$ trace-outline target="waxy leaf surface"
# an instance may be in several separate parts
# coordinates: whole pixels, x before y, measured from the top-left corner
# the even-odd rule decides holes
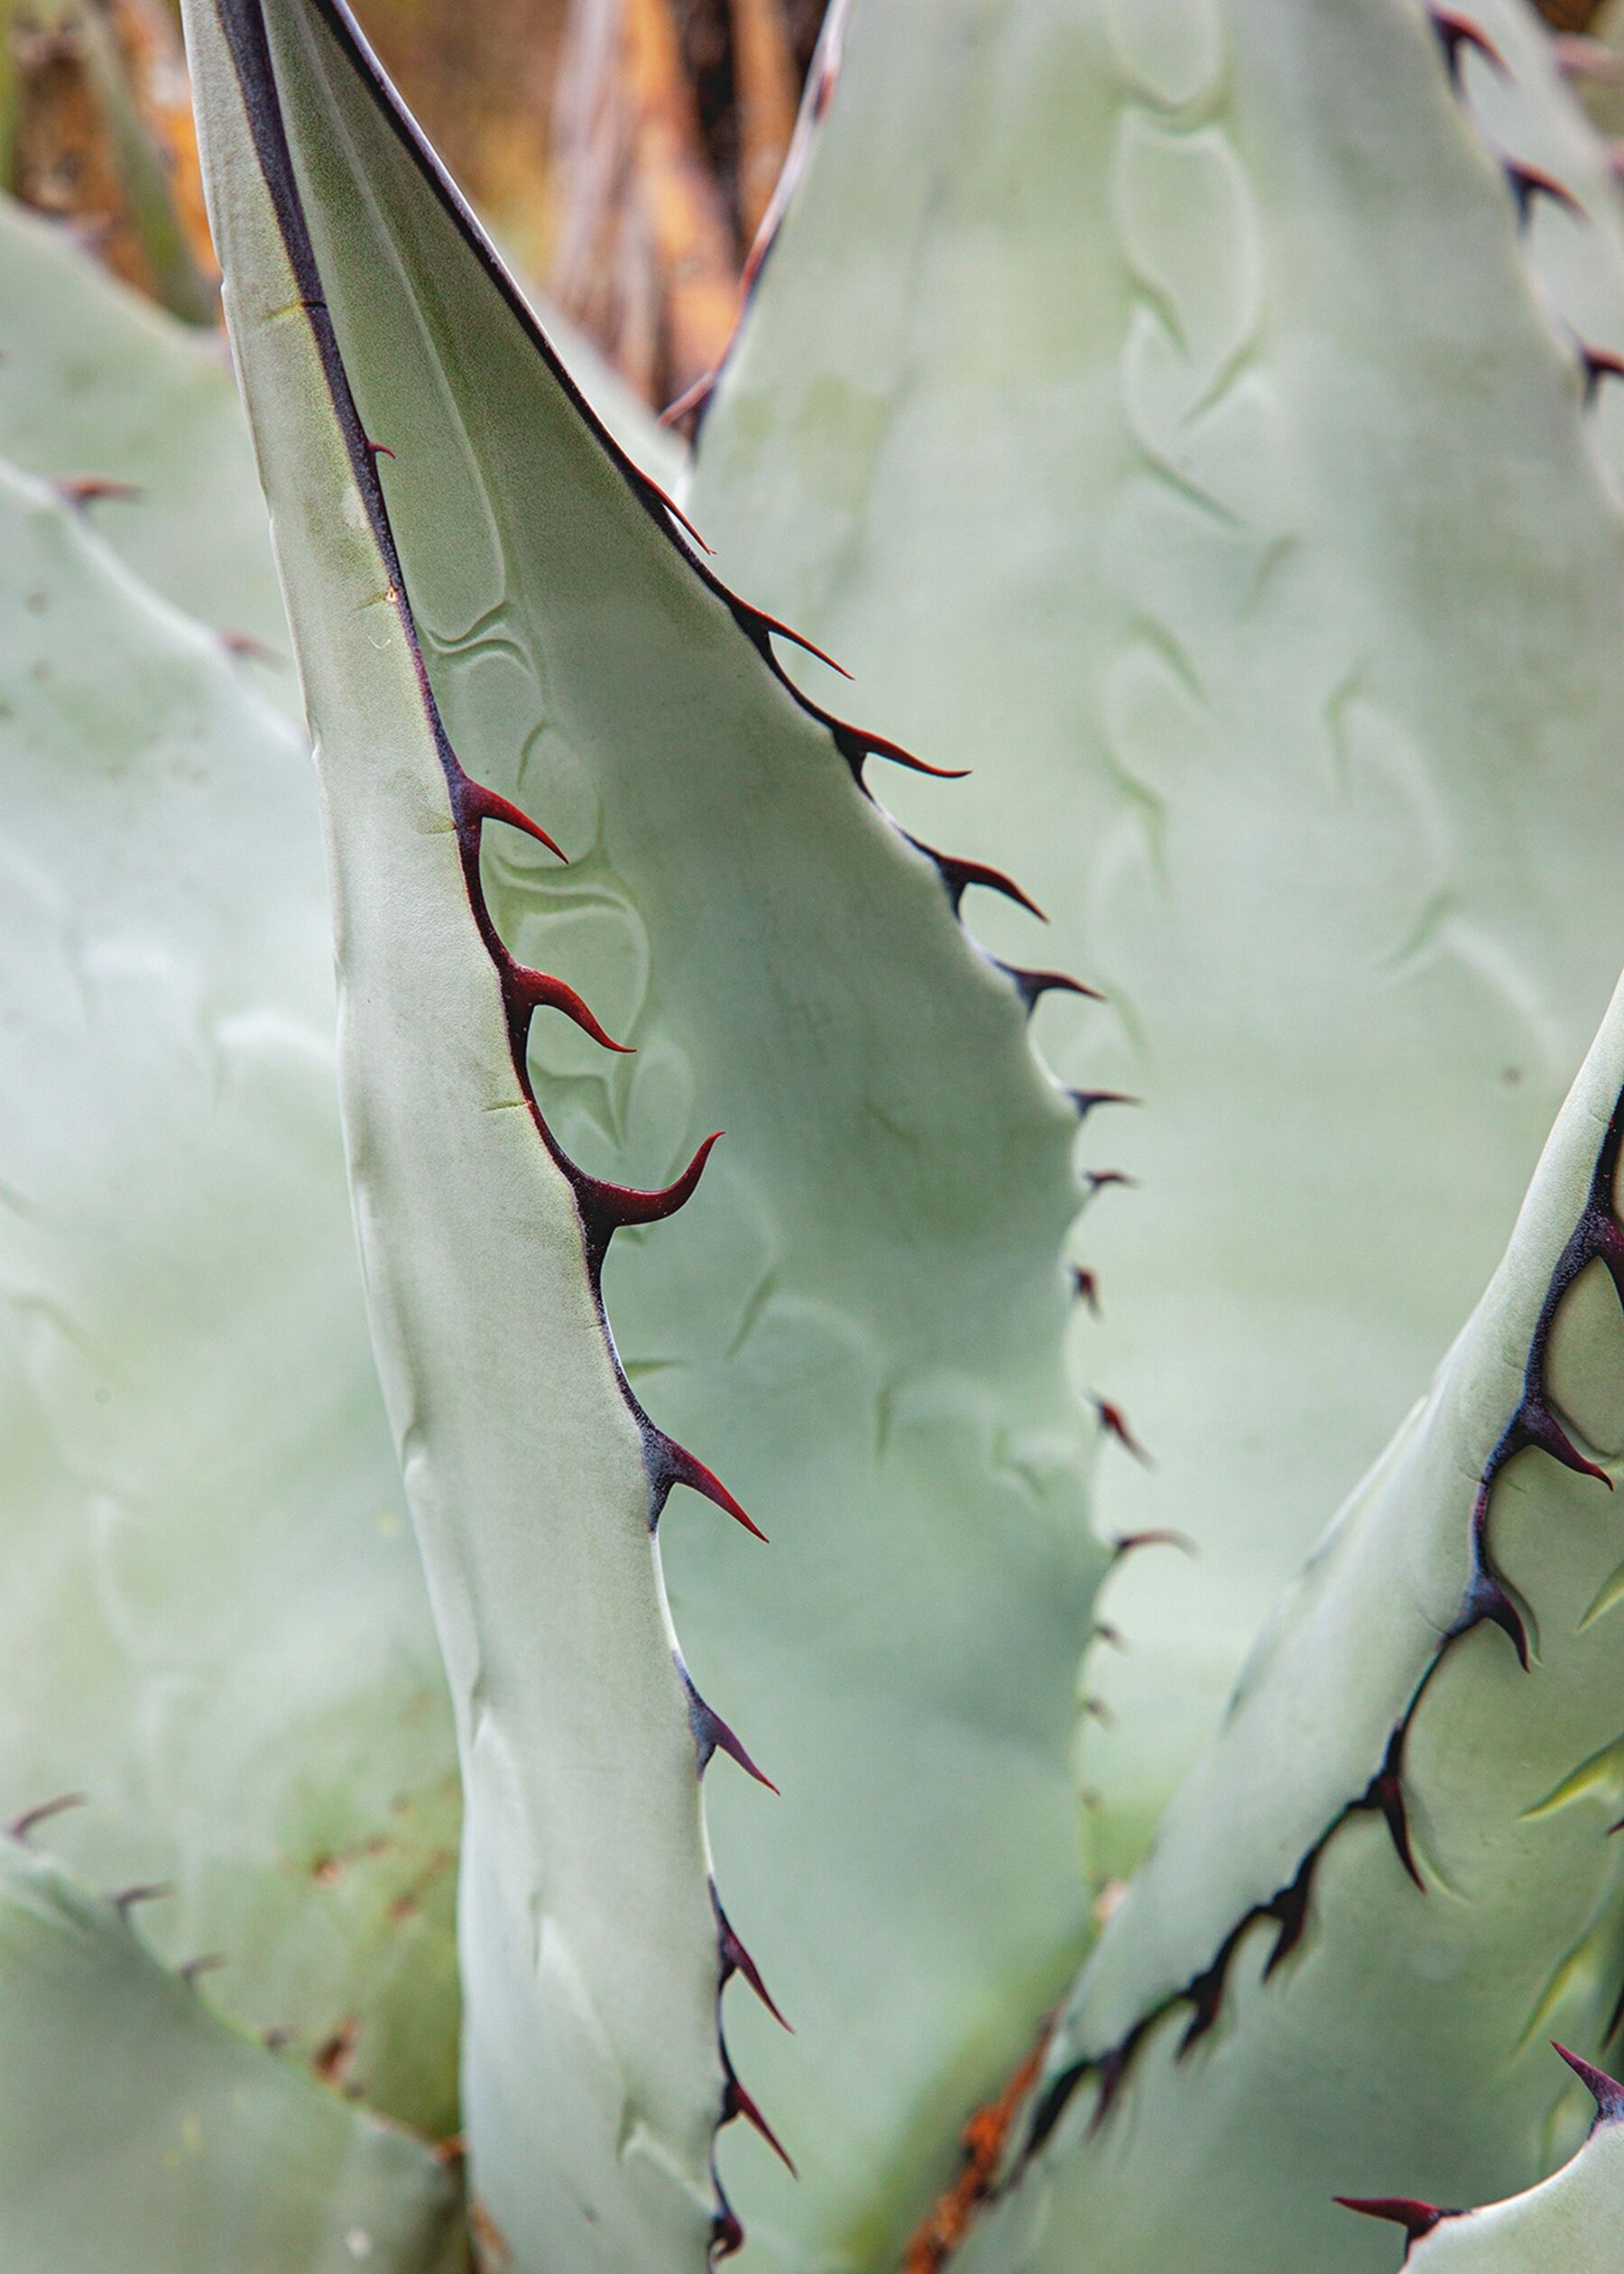
[[[128,1917],[49,1861],[8,1840],[0,1844],[0,2029],[7,2052],[0,2084],[0,2197],[5,2201],[7,2274],[54,2274],[114,2268],[125,2274],[459,2274],[466,2267],[456,2168],[423,2144],[350,2106],[217,2018],[191,1982],[165,1970],[145,1948]]]
[[[6,1108],[0,1119],[0,1818],[82,1792],[52,1836],[103,1887],[167,1886],[148,1914],[152,1937],[173,1961],[222,1956],[221,2001],[245,2020],[290,2031],[295,2058],[346,2044],[347,2081],[391,2112],[433,2129],[455,2129],[455,1969],[448,1944],[457,1796],[443,1680],[369,1351],[339,1143],[320,852],[306,753],[213,637],[140,587],[60,497],[21,476],[0,477],[0,773],[8,819],[0,853],[0,1005]]]
[[[958,877],[900,837],[853,778],[871,739],[802,705],[776,670],[769,626],[706,576],[652,488],[608,447],[336,7],[196,4],[190,23],[217,239],[318,739],[336,855],[346,1122],[376,1336],[450,1669],[470,1813],[462,1880],[466,2111],[476,2194],[522,2270],[691,2268],[734,2231],[705,2178],[712,2128],[740,2103],[713,2010],[741,1935],[798,2034],[730,1992],[730,2059],[800,2165],[798,2188],[755,2141],[724,2147],[724,2173],[762,2269],[886,2267],[952,2164],[955,2123],[1013,2063],[1083,1938],[1068,1730],[1100,1552],[1083,1521],[1082,1474],[1093,1428],[1063,1369],[1075,1112],[1031,1056],[1021,984],[976,954],[954,917]],[[768,1550],[683,1493],[660,1531],[680,1647],[708,1705],[689,1716],[647,1520],[706,1461],[773,1537]],[[724,1744],[720,1713],[783,1789],[775,1801],[724,1762],[706,1784],[726,1929],[712,1919],[695,1764]],[[665,1185],[718,1126],[728,1133],[680,1216],[614,1191]],[[570,856],[567,868],[496,814],[487,795],[510,798]],[[633,1053],[606,1051],[560,981]],[[604,1276],[613,1345],[596,1309],[600,1248],[621,1224]]]
[[[955,804],[960,843],[1019,875],[1052,918],[1043,951],[1109,997],[1045,1029],[1049,1058],[1079,1091],[1140,1098],[1089,1114],[1083,1160],[1104,1178],[1077,1237],[1092,1301],[1076,1327],[1078,1372],[1125,1417],[1149,1465],[1106,1448],[1097,1518],[1107,1535],[1176,1528],[1203,1551],[1134,1558],[1105,1591],[1081,1743],[1101,1875],[1128,1869],[1221,1707],[1266,1607],[1398,1419],[1486,1277],[1624,953],[1618,720],[1624,716],[1624,526],[1607,460],[1620,408],[1567,328],[1624,348],[1624,262],[1581,122],[1541,109],[1542,56],[1509,94],[1480,51],[1415,0],[856,0],[831,32],[804,169],[702,432],[690,508],[728,573],[839,656],[879,722],[939,762],[974,767]],[[1503,159],[1480,116],[1499,134],[1531,119],[1534,164],[1589,149],[1579,212]],[[1026,956],[1018,912],[975,911],[992,945]]]

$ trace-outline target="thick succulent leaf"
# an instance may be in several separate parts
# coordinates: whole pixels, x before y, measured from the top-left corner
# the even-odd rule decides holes
[[[5,2204],[6,2274],[71,2274],[114,2268],[125,2274],[450,2274],[466,2263],[457,2240],[459,2192],[454,2169],[426,2146],[357,2111],[220,2021],[189,1980],[163,1969],[140,1941],[128,1915],[11,1839],[0,1846],[0,2036],[7,2053],[0,2081],[0,2198]]]
[[[723,1900],[799,2034],[734,1996],[727,2024],[740,2069],[800,2161],[798,2191],[753,2142],[726,2152],[759,2266],[886,2266],[950,2164],[955,2121],[1012,2066],[1081,1937],[1068,1739],[1078,1650],[1102,1558],[1082,1519],[1080,1472],[1091,1430],[1062,1365],[1073,1114],[1030,1054],[1023,986],[975,954],[953,915],[965,875],[904,843],[853,780],[872,741],[799,704],[775,670],[769,626],[696,565],[656,494],[604,445],[334,9],[208,7],[192,23],[227,292],[327,767],[337,854],[352,1150],[381,1341],[459,1699],[472,1815],[464,1902],[470,2119],[478,2185],[521,2265],[659,2267],[699,2250],[655,2155],[687,2186],[724,2093],[711,2015],[718,1947],[696,1914],[704,1858],[643,1518],[686,1474],[667,1430],[719,1471],[774,1535],[770,1555],[696,1506],[665,1520],[678,1632],[697,1682],[784,1788],[772,1802],[729,1769],[706,1787]],[[619,1350],[660,1428],[642,1437],[592,1314],[597,1243],[634,1205],[593,1179],[659,1184],[719,1124],[729,1133],[678,1220],[622,1232],[605,1280]],[[521,966],[561,974],[636,1055],[611,1056],[562,1019],[538,1021],[528,1060],[549,1140],[540,1142],[504,1037],[532,992],[485,928],[487,906]],[[469,780],[517,800],[572,857],[567,871],[516,829],[485,827]],[[527,1912],[544,1920],[540,1948],[497,1927]],[[659,2149],[614,2165],[625,2131]]]
[[[305,753],[212,638],[140,587],[60,497],[21,476],[0,478],[0,770],[7,821],[0,864],[0,1012],[6,1108],[0,1119],[0,1817],[75,1790],[88,1803],[60,1826],[63,1850],[102,1886],[173,1889],[148,1912],[152,1936],[174,1962],[223,1955],[222,2001],[245,2020],[291,2030],[298,2057],[328,2054],[379,2105],[429,2127],[455,2128],[455,1971],[449,1931],[457,1817],[455,1762],[438,1659],[369,1352],[339,1146],[320,850]]]
[[[1125,1869],[1219,1708],[1266,1605],[1375,1453],[1485,1280],[1624,951],[1616,724],[1624,711],[1624,519],[1603,474],[1577,353],[1530,288],[1527,241],[1578,225],[1546,194],[1520,198],[1453,90],[1445,23],[1408,0],[856,0],[805,170],[703,432],[690,507],[726,570],[831,648],[885,726],[937,761],[974,766],[956,825],[977,853],[1018,874],[1053,919],[1047,954],[1109,995],[1045,1040],[1084,1097],[1126,1091],[1144,1105],[1090,1113],[1084,1159],[1107,1176],[1078,1237],[1099,1318],[1079,1318],[1077,1363],[1153,1456],[1102,1461],[1100,1522],[1111,1533],[1176,1527],[1207,1552],[1132,1558],[1106,1592],[1082,1744],[1103,1871]],[[1589,229],[1587,259],[1621,291],[1615,235]]]
[[[1416,2239],[1405,2261],[1411,2274],[1614,2274],[1624,2223],[1624,2102],[1615,2081],[1603,2075],[1593,2080],[1601,2103],[1596,2123],[1581,2151],[1546,2181],[1509,2200],[1467,2211],[1437,2213],[1433,2205],[1382,2205],[1404,2225],[1407,2212]]]
[[[1389,2263],[1384,2237],[1335,2208],[1333,2193],[1467,2204],[1534,2183],[1573,2140],[1581,2088],[1548,2055],[1552,2036],[1594,2055],[1618,2018],[1624,1959],[1624,1852],[1611,1836],[1624,1789],[1617,1704],[1624,1687],[1624,1532],[1609,1487],[1624,1470],[1624,1242],[1618,1176],[1624,1123],[1624,990],[1620,991],[1550,1139],[1503,1262],[1428,1392],[1352,1500],[1259,1644],[1219,1734],[1178,1795],[1085,1969],[1049,2048],[1017,2154],[1037,2156],[962,2260],[967,2274],[1140,2274],[1146,2266],[1198,2264],[1210,2274],[1352,2274]]]
[[[499,2263],[522,2269],[700,2267],[715,2213],[707,2168],[726,2083],[715,2019],[721,1980],[688,1702],[660,1585],[644,1435],[600,1319],[576,1182],[535,1123],[520,1053],[536,994],[498,949],[477,890],[482,809],[449,756],[421,682],[392,544],[325,312],[328,279],[317,268],[288,154],[281,96],[255,10],[205,3],[188,21],[212,224],[226,271],[229,319],[264,468],[331,826],[340,962],[341,1075],[358,1224],[378,1352],[450,1678],[466,1799],[458,1927],[465,1989],[464,2105],[478,2228]],[[316,27],[286,13],[278,29],[303,49]]]
[[[0,450],[14,464],[51,480],[88,476],[126,488],[95,506],[103,535],[161,596],[223,633],[243,634],[286,655],[286,633],[252,453],[223,338],[181,324],[114,280],[60,227],[0,196]]]

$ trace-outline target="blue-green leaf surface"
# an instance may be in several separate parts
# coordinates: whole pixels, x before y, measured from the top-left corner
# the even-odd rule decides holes
[[[334,8],[209,7],[192,15],[217,233],[326,773],[337,865],[350,1140],[378,1335],[452,1669],[472,1810],[463,1898],[469,2119],[476,2188],[522,2269],[695,2263],[700,2148],[731,2092],[706,2001],[734,1961],[706,1917],[692,1761],[659,1627],[660,1575],[640,1528],[679,1443],[716,1470],[773,1537],[768,1551],[682,1494],[660,1530],[679,1642],[699,1690],[783,1789],[776,1801],[721,1762],[706,1785],[721,1899],[797,2034],[732,1990],[725,2018],[733,2063],[800,2166],[798,2187],[755,2140],[724,2143],[723,2170],[761,2268],[883,2268],[953,2167],[956,2122],[1011,2066],[1083,1938],[1068,1730],[1099,1554],[1083,1520],[1081,1476],[1093,1428],[1062,1368],[1074,1111],[1030,1055],[1021,984],[976,955],[953,916],[964,876],[904,843],[852,777],[872,739],[803,707],[780,680],[765,622],[707,578],[649,485],[606,448]],[[618,1234],[604,1279],[619,1359],[651,1419],[647,1463],[592,1310],[598,1235],[615,1211],[590,1180],[661,1187],[717,1126],[727,1135],[682,1216]],[[525,1027],[506,953],[577,988],[630,1056],[614,1056],[561,1017],[540,1018],[524,1062],[548,1138],[532,1126],[503,1020]],[[450,800],[465,777],[518,801],[571,857],[567,870],[515,828],[484,826],[477,894],[456,860]]]
[[[1485,1278],[1624,952],[1619,723],[1624,716],[1624,526],[1612,476],[1624,393],[1579,351],[1624,349],[1624,260],[1582,122],[1548,104],[1548,66],[1525,18],[1494,12],[1517,85],[1498,90],[1482,51],[1414,0],[854,0],[820,125],[702,434],[691,508],[724,568],[854,669],[863,705],[931,758],[975,769],[953,802],[958,842],[1019,875],[1053,920],[1040,952],[1103,988],[1107,1003],[1048,1016],[1045,1049],[1093,1106],[1082,1158],[1103,1179],[1079,1232],[1078,1373],[1122,1415],[1149,1463],[1105,1448],[1098,1518],[1107,1534],[1176,1530],[1201,1548],[1132,1557],[1108,1587],[1080,1741],[1100,1872],[1126,1870],[1221,1706],[1266,1606],[1402,1413]],[[977,906],[973,920],[1001,953],[1038,952],[1020,912]],[[1579,211],[1527,170],[1573,171]]]

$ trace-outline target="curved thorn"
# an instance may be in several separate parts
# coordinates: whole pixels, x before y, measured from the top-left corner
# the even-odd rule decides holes
[[[1389,1765],[1378,1773],[1364,1795],[1364,1806],[1381,1814],[1402,1866],[1418,1890],[1425,1894],[1426,1889],[1414,1855],[1407,1819],[1407,1809],[1397,1765]]]
[[[1463,52],[1469,50],[1481,55],[1503,79],[1511,77],[1501,51],[1476,23],[1451,7],[1434,5],[1428,10],[1434,30],[1443,48],[1451,80],[1457,89],[1461,87]]]
[[[799,2178],[796,2166],[752,2098],[729,2066],[724,2091],[724,2123],[741,2117],[751,2125],[783,2164],[793,2178]]]
[[[697,527],[672,496],[654,479],[637,468],[642,483],[660,506],[672,517],[707,557],[714,557],[715,550],[705,539]]]
[[[20,1844],[26,1844],[33,1831],[41,1825],[64,1812],[88,1804],[88,1795],[77,1791],[63,1794],[32,1807],[9,1821],[5,1827],[6,1835]]]
[[[945,854],[902,830],[904,839],[937,868],[956,916],[960,911],[966,890],[979,886],[997,892],[1041,921],[1048,922],[1046,912],[1014,880],[994,866],[966,858]]]
[[[1146,1467],[1154,1467],[1154,1461],[1146,1447],[1137,1438],[1121,1408],[1110,1400],[1095,1395],[1093,1400],[1104,1430]]]
[[[115,477],[84,475],[56,477],[51,485],[63,503],[72,509],[81,511],[92,504],[106,501],[132,503],[140,501],[145,495],[143,485]]]
[[[545,846],[567,866],[569,858],[553,838],[519,806],[483,783],[475,781],[460,770],[454,780],[453,799],[457,825],[477,828],[486,821],[500,821],[520,831]]]
[[[1058,992],[1102,1003],[1105,999],[1100,991],[1066,974],[1051,970],[1029,969],[1013,966],[993,957],[994,966],[1010,981],[1029,1015],[1046,993]]]
[[[1275,1896],[1267,1909],[1278,1924],[1279,1933],[1264,1967],[1262,1979],[1268,1980],[1299,1944],[1306,1930],[1313,1877],[1324,1844],[1322,1841],[1309,1850],[1293,1880]]]
[[[1583,399],[1587,404],[1593,403],[1604,378],[1624,379],[1624,357],[1594,347],[1582,337],[1576,337],[1576,348],[1583,374]]]
[[[197,1981],[202,1974],[223,1968],[228,1963],[224,1953],[208,1953],[186,1961],[176,1969],[178,1977],[189,1987],[195,1986]]]
[[[149,1883],[131,1886],[110,1895],[109,1901],[124,1923],[128,1926],[131,1912],[135,1907],[147,1902],[171,1897],[176,1891],[171,1883]]]
[[[728,1754],[747,1774],[777,1795],[780,1789],[759,1769],[733,1729],[701,1696],[679,1658],[676,1662],[687,1696],[690,1725],[696,1746],[698,1773],[703,1777],[717,1749]]]
[[[1591,2094],[1596,2104],[1598,2124],[1611,2124],[1624,2120],[1624,2084],[1557,2041],[1552,2040],[1553,2048]]]
[[[1101,1305],[1095,1274],[1092,1270],[1079,1266],[1074,1268],[1074,1290],[1075,1297],[1085,1304],[1092,1315],[1097,1318],[1101,1316]]]
[[[747,636],[754,637],[762,633],[775,635],[785,639],[810,654],[849,681],[853,679],[853,673],[811,640],[783,622],[752,604],[734,597],[734,610]]]
[[[1358,2198],[1338,2195],[1332,2199],[1342,2207],[1370,2217],[1389,2221],[1403,2227],[1411,2243],[1428,2234],[1444,2219],[1457,2214],[1416,2199],[1396,2197]]]
[[[1086,2058],[1076,2062],[1055,2077],[1042,2094],[1034,2109],[1025,2145],[1025,2155],[1029,2159],[1039,2150],[1053,2131],[1075,2092],[1091,2072],[1093,2065]]]
[[[623,1186],[578,1172],[577,1190],[585,1208],[594,1216],[601,1232],[612,1233],[619,1228],[663,1221],[678,1211],[694,1194],[714,1147],[724,1132],[714,1132],[701,1142],[684,1172],[669,1186],[651,1191]]]
[[[678,1211],[696,1191],[714,1149],[724,1132],[718,1129],[708,1133],[699,1143],[687,1167],[670,1185],[650,1192],[628,1188],[614,1188],[618,1205],[627,1212],[622,1219],[628,1223],[660,1222]]]
[[[713,1882],[712,1898],[717,1923],[719,1946],[722,1957],[724,1984],[735,1973],[744,1980],[773,2019],[789,2034],[794,2034],[793,2029],[768,1991],[759,1969],[751,1955],[723,1910]]]
[[[287,670],[290,658],[254,635],[242,631],[224,630],[217,634],[221,646],[234,658],[256,661],[274,670]]]
[[[561,978],[519,965],[509,957],[502,966],[504,986],[512,1003],[527,1014],[542,1008],[558,1009],[591,1039],[615,1054],[631,1054],[635,1047],[616,1042],[605,1031],[582,997]]]
[[[1176,2061],[1183,2061],[1216,2023],[1223,2001],[1225,1976],[1231,1953],[1227,1944],[1213,1966],[1191,1983],[1185,1994],[1192,2008],[1192,2016],[1180,2038],[1174,2056]]]
[[[1096,1107],[1112,1105],[1140,1107],[1144,1102],[1139,1095],[1112,1090],[1067,1087],[1065,1094],[1077,1113],[1079,1123],[1083,1123]]]
[[[1536,203],[1541,196],[1579,218],[1586,218],[1582,206],[1560,180],[1544,170],[1511,158],[1501,158],[1501,168],[1517,206],[1519,226],[1527,226]]]
[[[1137,2045],[1140,2031],[1136,2029],[1123,2041],[1112,2048],[1096,2065],[1099,2085],[1098,2096],[1089,2119],[1088,2138],[1096,2137],[1111,2112],[1127,2075],[1130,2060]]]
[[[861,784],[863,766],[869,756],[878,757],[936,780],[961,780],[968,777],[970,769],[947,769],[919,759],[903,746],[888,738],[837,722],[831,722],[830,729],[839,751]]]
[[[1525,1672],[1530,1669],[1530,1651],[1526,1622],[1499,1577],[1485,1566],[1479,1565],[1468,1589],[1455,1631],[1462,1633],[1484,1622],[1496,1623],[1509,1637]]]
[[[650,1472],[651,1493],[651,1529],[657,1523],[671,1489],[678,1484],[687,1485],[727,1514],[755,1538],[769,1545],[768,1538],[714,1473],[687,1448],[659,1431],[650,1431],[645,1441],[645,1457]]]
[[[1612,1492],[1614,1484],[1605,1470],[1582,1454],[1542,1399],[1528,1398],[1524,1400],[1515,1419],[1529,1443],[1575,1474],[1601,1481]]]
[[[1194,1558],[1200,1555],[1199,1546],[1189,1535],[1170,1528],[1153,1528],[1119,1535],[1112,1546],[1113,1557],[1119,1558],[1150,1546],[1174,1546]]]

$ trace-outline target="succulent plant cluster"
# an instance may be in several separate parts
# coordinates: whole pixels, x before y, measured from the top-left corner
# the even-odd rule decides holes
[[[693,451],[660,429],[509,275],[337,0],[184,0],[189,61],[231,350],[133,300],[32,216],[0,210],[0,757],[9,811],[0,920],[0,2264],[20,2274],[695,2274],[724,2257],[767,2274],[1601,2274],[1624,2263],[1624,204],[1542,25],[1514,0],[854,0],[835,9]]]

